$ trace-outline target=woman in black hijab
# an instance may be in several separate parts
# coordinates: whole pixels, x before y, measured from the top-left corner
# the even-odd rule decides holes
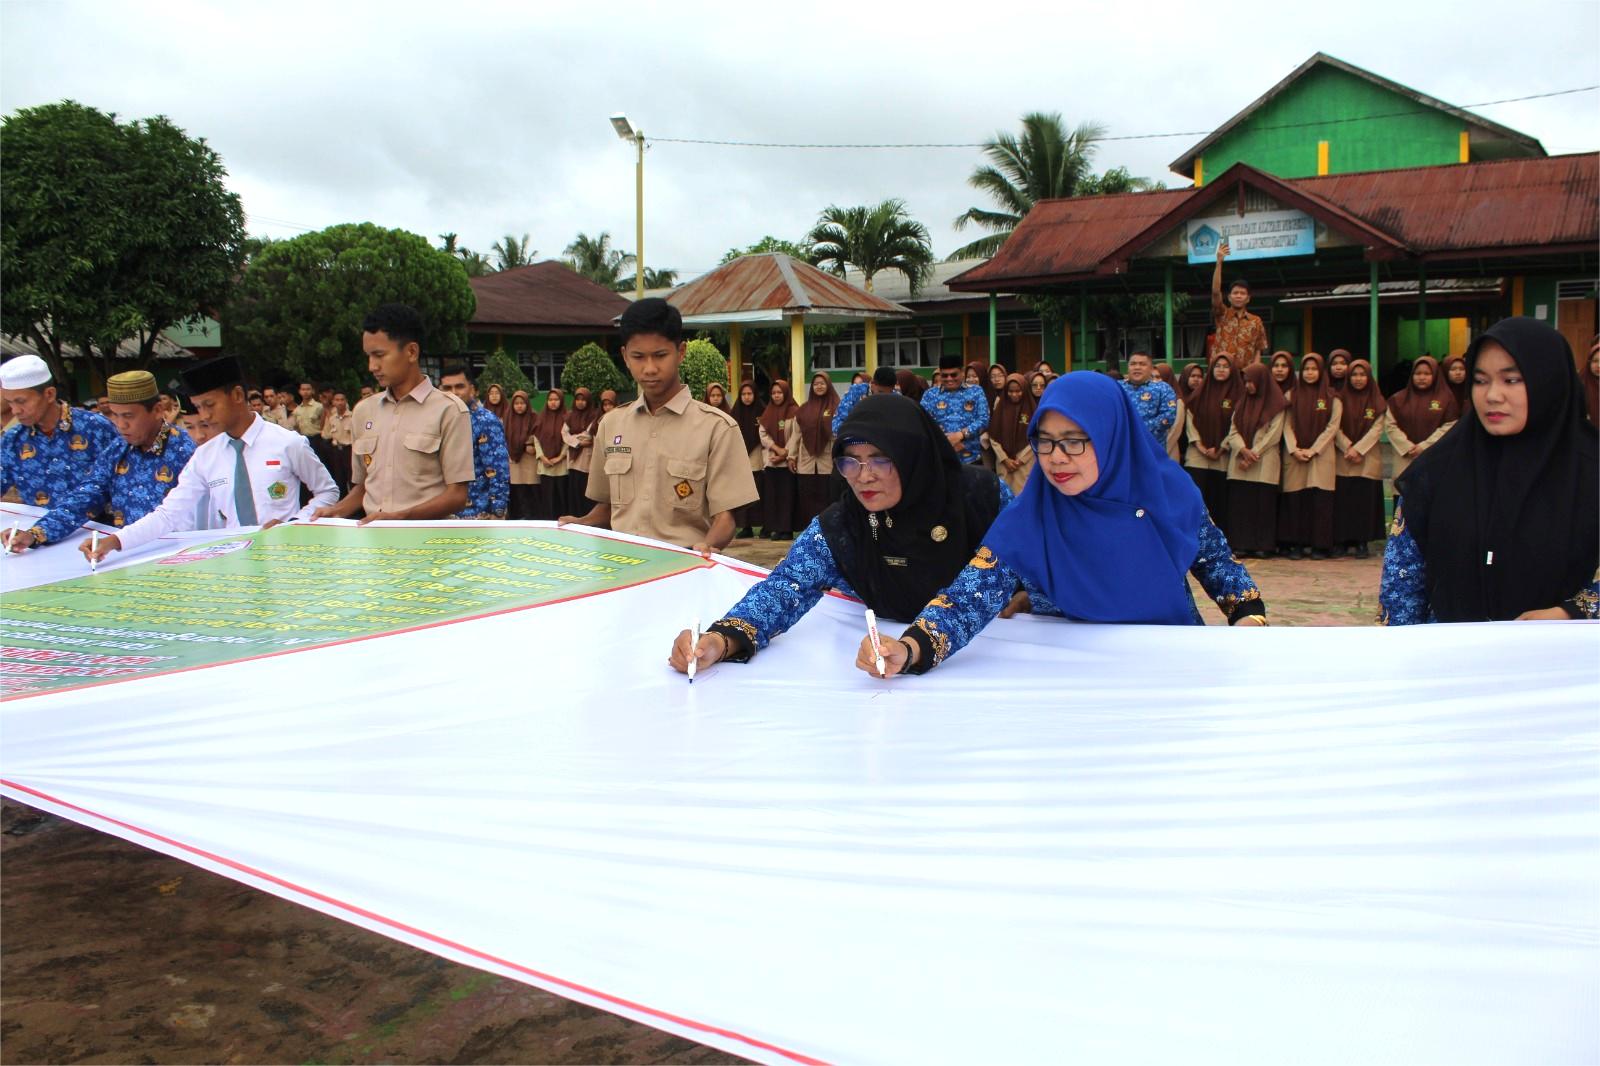
[[[882,618],[910,622],[972,557],[994,519],[1012,496],[993,474],[976,465],[963,465],[930,415],[909,399],[891,393],[864,396],[838,429],[833,445],[834,468],[850,490],[809,524],[771,575],[749,590],[727,615],[708,628],[694,649],[699,669],[722,660],[746,662],[772,639],[793,626],[831,588],[855,596]],[[692,635],[685,629],[675,642],[668,662],[677,670],[687,671]]]
[[[1467,353],[1472,402],[1453,429],[1411,465],[1396,483],[1402,500],[1386,550],[1380,596],[1381,620],[1391,625],[1439,622],[1596,618],[1600,601],[1600,485],[1600,449],[1595,428],[1586,422],[1582,395],[1570,347],[1559,332],[1532,318],[1516,317],[1499,322],[1474,341]]]

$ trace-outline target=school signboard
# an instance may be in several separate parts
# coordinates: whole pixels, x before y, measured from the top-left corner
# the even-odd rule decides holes
[[[1228,240],[1229,259],[1235,261],[1309,255],[1315,253],[1315,221],[1305,212],[1294,210],[1275,210],[1190,219],[1185,222],[1189,264],[1202,264],[1214,262],[1219,241]]]

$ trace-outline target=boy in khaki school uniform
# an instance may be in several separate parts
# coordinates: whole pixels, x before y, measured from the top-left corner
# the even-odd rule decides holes
[[[383,390],[361,401],[352,414],[354,433],[350,492],[335,505],[319,509],[313,517],[349,518],[364,513],[361,524],[379,520],[423,520],[449,518],[466,505],[468,486],[475,476],[470,415],[464,402],[454,395],[434,388],[419,366],[422,320],[415,310],[403,304],[385,304],[365,318],[363,341],[371,372]]]
[[[606,528],[676,544],[705,554],[725,548],[735,533],[734,510],[756,500],[758,494],[737,422],[727,413],[695,400],[677,374],[685,353],[681,314],[664,300],[652,298],[634,302],[620,318],[624,359],[640,390],[637,401],[608,412],[595,428],[596,459],[589,473],[586,494],[596,505],[584,516],[561,516],[560,523]]]

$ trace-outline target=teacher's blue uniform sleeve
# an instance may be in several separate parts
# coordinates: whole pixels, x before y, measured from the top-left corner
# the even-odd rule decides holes
[[[906,671],[913,674],[926,672],[971,642],[1008,604],[1018,585],[1017,575],[998,561],[988,547],[980,547],[975,555],[950,584],[931,600],[901,637],[919,645],[918,662]]]
[[[859,382],[850,386],[841,399],[832,422],[832,432],[837,435],[839,429],[857,402],[869,392],[869,382]]]
[[[746,662],[773,639],[793,626],[833,587],[852,594],[838,570],[817,518],[813,519],[797,538],[784,558],[768,576],[749,590],[733,608],[706,631],[721,634],[729,643],[729,652],[724,661]]]
[[[1401,506],[1397,505],[1392,528],[1385,549],[1379,592],[1379,624],[1393,626],[1423,624],[1434,621],[1427,601],[1425,564],[1420,548],[1406,529]]]
[[[45,543],[53,544],[70,535],[92,517],[104,509],[110,501],[110,489],[116,466],[126,449],[106,449],[97,456],[89,474],[71,488],[56,505],[39,520],[36,528],[45,535]]]
[[[1266,616],[1266,609],[1258,587],[1244,566],[1235,559],[1223,532],[1207,516],[1200,531],[1198,556],[1189,570],[1205,592],[1220,608],[1230,625],[1247,616],[1254,615]]]

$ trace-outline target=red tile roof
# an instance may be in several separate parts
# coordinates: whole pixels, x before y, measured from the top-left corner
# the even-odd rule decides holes
[[[626,298],[584,277],[561,262],[551,260],[469,279],[477,299],[477,309],[467,328],[480,331],[548,327],[572,328],[577,327],[606,331],[614,329],[615,320],[630,304]]]
[[[781,253],[760,253],[740,257],[674,290],[668,298],[686,318],[768,311],[778,317],[781,313],[815,315],[835,314],[894,317],[909,315],[909,309],[849,284],[845,280]]]
[[[1144,247],[1239,184],[1262,189],[1359,238],[1374,258],[1469,260],[1545,249],[1554,254],[1600,244],[1600,153],[1411,168],[1284,180],[1239,163],[1205,188],[1040,201],[992,259],[948,282],[957,291],[1005,291],[1087,279],[1109,272],[1116,262],[1138,257]]]

